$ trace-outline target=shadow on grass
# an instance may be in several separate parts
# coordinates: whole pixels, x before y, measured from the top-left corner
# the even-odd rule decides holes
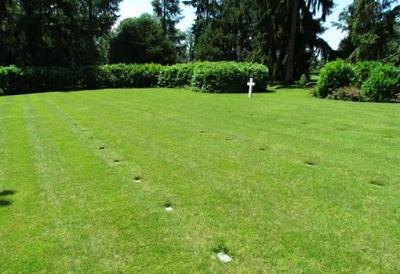
[[[13,195],[17,192],[13,190],[4,190],[0,192],[0,196],[6,196]]]
[[[204,92],[196,90],[193,90],[194,92],[210,94],[222,94],[220,95],[227,94],[242,94],[247,95],[248,93],[248,91],[240,91],[222,92]],[[273,89],[267,89],[264,91],[253,91],[253,95],[256,94],[260,94],[273,93],[277,90]]]
[[[13,190],[4,190],[0,192],[0,197],[8,196],[13,195],[17,192]],[[12,201],[4,199],[0,199],[0,208],[3,207],[4,207],[8,206],[12,204]]]
[[[12,204],[12,202],[8,200],[0,200],[0,208],[3,207],[4,207],[8,206]]]
[[[270,84],[270,86],[274,88],[274,90],[287,89],[309,89],[314,88],[317,83],[318,82],[314,79],[310,79],[306,84],[301,84],[298,82],[290,83],[290,84],[282,82],[275,82]]]

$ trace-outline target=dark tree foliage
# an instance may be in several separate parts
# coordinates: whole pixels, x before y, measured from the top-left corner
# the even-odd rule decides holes
[[[122,21],[116,30],[110,44],[110,61],[113,63],[152,63],[169,64],[175,62],[175,53],[173,45],[164,34],[162,28],[158,22],[157,19],[150,15],[145,14],[137,18],[129,18]]]
[[[355,0],[352,4],[341,13],[340,18],[340,22],[336,24],[337,27],[348,32],[348,36],[342,42],[340,46],[340,53],[342,57],[347,57],[354,61],[367,60],[384,60],[399,52],[395,45],[398,40],[399,34],[396,30],[396,23],[397,25],[400,12],[400,5],[394,5],[400,1],[394,0]]]
[[[160,21],[161,26],[165,35],[172,41],[176,39],[178,32],[176,28],[176,24],[179,23],[182,18],[181,14],[181,10],[179,6],[180,2],[179,0],[152,0],[152,4],[154,13]]]
[[[268,65],[272,78],[278,80],[285,79],[289,81],[307,72],[314,57],[316,48],[320,48],[326,54],[331,49],[316,36],[323,31],[321,23],[329,13],[333,5],[332,0],[317,1],[305,0],[200,0],[196,1],[184,1],[187,5],[192,5],[196,10],[196,20],[193,26],[194,44],[194,58],[201,60],[229,60],[261,62]],[[314,17],[319,14],[319,18]]]
[[[102,38],[108,34],[117,18],[118,5],[121,0],[2,0],[0,7],[5,7],[0,14],[1,18],[0,39],[0,63],[5,64],[16,64],[22,66],[28,65],[43,66],[68,66],[97,63],[100,57],[100,51],[98,46]]]

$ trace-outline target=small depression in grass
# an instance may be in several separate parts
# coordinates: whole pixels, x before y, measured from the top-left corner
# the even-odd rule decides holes
[[[203,134],[207,132],[205,130],[201,130],[201,131],[199,132]]]
[[[0,207],[3,207],[8,206],[12,204],[12,202],[8,200],[0,200]]]
[[[170,212],[174,210],[172,206],[172,203],[170,202],[166,202],[164,205],[164,207],[165,211]]]
[[[259,147],[260,151],[265,151],[267,149],[265,147],[261,147],[260,149]]]
[[[141,181],[141,177],[139,176],[135,176],[134,179],[135,183],[140,183]]]
[[[99,150],[104,150],[105,148],[105,146],[101,146],[100,145]]]
[[[120,162],[121,161],[117,159],[113,161],[115,164],[119,164]]]
[[[313,162],[315,161],[306,160],[308,161],[304,161],[304,163],[306,166],[313,167],[317,166],[317,163]]]
[[[217,258],[223,263],[228,263],[232,261],[233,260],[232,256],[229,255],[229,251],[227,247],[223,245],[221,245],[214,249],[214,253],[215,252]]]
[[[382,181],[376,180],[372,180],[368,182],[371,184],[377,186],[382,186],[380,187],[384,186],[384,183]]]

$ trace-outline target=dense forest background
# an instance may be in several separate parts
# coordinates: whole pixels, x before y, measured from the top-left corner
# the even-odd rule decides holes
[[[318,36],[324,31],[323,23],[334,8],[334,0],[184,0],[183,4],[195,7],[196,19],[191,29],[186,32],[179,31],[176,26],[182,18],[179,0],[152,0],[153,14],[145,14],[137,18],[129,18],[122,21],[117,27],[113,27],[118,17],[120,0],[0,0],[0,65],[35,66],[52,66],[67,67],[111,63],[153,63],[169,64],[208,60],[213,61],[229,60],[258,62],[269,66],[271,80],[290,82],[309,72],[321,62],[342,58],[354,61],[367,60],[377,60],[400,64],[400,25],[399,21],[400,7],[397,0],[356,0],[341,13],[340,19],[335,26],[347,32],[347,37],[341,42],[338,50],[332,50],[326,42]]]

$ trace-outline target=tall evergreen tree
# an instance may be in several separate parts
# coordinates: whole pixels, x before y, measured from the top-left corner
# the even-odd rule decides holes
[[[175,54],[173,45],[164,34],[163,31],[156,18],[147,14],[144,14],[137,18],[127,18],[122,21],[116,30],[110,44],[110,61],[113,63],[153,63],[170,64],[175,62]]]
[[[355,0],[352,4],[341,13],[340,18],[340,22],[336,25],[341,29],[348,32],[348,36],[341,42],[341,51],[342,55],[355,61],[362,60],[380,60],[385,58],[392,54],[391,43],[397,40],[399,35],[395,29],[397,23],[396,18],[398,18],[400,13],[400,5],[393,5],[399,1],[389,0],[380,1],[376,0]]]
[[[313,23],[313,15],[314,17],[319,10],[321,14],[320,20],[325,21],[326,17],[331,11],[333,7],[333,0],[290,0],[290,4],[289,8],[291,16],[290,17],[290,34],[286,66],[285,82],[292,82],[295,76],[296,56],[296,50],[302,47],[298,47],[298,37],[299,31],[302,31],[300,27],[303,27],[304,35],[308,27],[316,26],[314,21]],[[312,35],[314,33],[308,33]],[[303,23],[303,26],[300,25]]]
[[[118,5],[121,0],[105,0],[101,1],[93,0],[0,0],[5,2],[6,9],[0,15],[6,19],[0,22],[0,36],[6,35],[8,39],[1,39],[0,48],[9,48],[0,52],[0,61],[8,64],[13,63],[19,65],[66,66],[96,63],[99,59],[99,39],[108,34],[117,18]],[[7,40],[12,40],[15,48],[7,47]]]
[[[195,58],[203,60],[236,60],[240,61],[247,60],[261,62],[267,64],[270,69],[271,77],[277,80],[287,79],[289,81],[307,71],[316,47],[321,47],[325,49],[326,45],[317,35],[322,32],[321,21],[324,20],[332,7],[332,0],[313,1],[309,0],[233,0],[193,0],[184,2],[196,8],[196,18],[193,30],[195,41]],[[317,18],[318,11],[322,14]]]
[[[176,26],[182,19],[180,5],[179,7],[180,1],[178,0],[152,0],[152,4],[154,13],[159,19],[164,33],[170,40],[174,42],[177,36],[178,32]]]

